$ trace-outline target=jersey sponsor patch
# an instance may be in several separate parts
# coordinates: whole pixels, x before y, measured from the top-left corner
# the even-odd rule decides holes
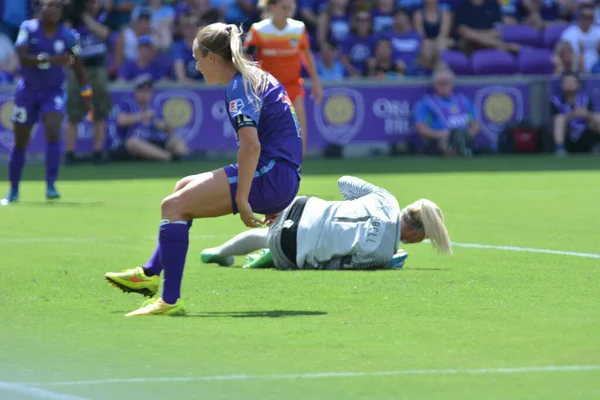
[[[256,123],[253,119],[246,115],[241,114],[234,118],[234,121],[236,129],[238,130],[244,127],[256,127]]]
[[[235,113],[239,111],[244,107],[244,103],[243,100],[238,98],[239,99],[237,99],[230,101],[229,106],[229,112],[231,113]]]

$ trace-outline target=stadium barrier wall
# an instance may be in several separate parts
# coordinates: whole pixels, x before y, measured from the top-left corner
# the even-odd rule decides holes
[[[331,143],[346,146],[366,146],[407,140],[414,135],[412,113],[415,103],[425,94],[431,92],[431,80],[406,78],[397,81],[385,80],[333,81],[324,82],[325,94],[321,104],[317,105],[310,98],[310,81],[306,85],[307,93],[306,104],[308,127],[308,145],[310,150],[321,150]],[[478,141],[482,144],[494,147],[500,133],[506,124],[527,120],[535,124],[548,123],[548,100],[553,88],[557,87],[557,82],[544,77],[512,76],[508,77],[477,77],[456,79],[456,90],[465,93],[473,102],[477,116],[483,125]],[[153,105],[188,143],[191,149],[212,152],[230,152],[236,149],[235,135],[228,118],[223,87],[202,85],[184,86],[172,83],[163,83],[156,86]],[[0,154],[8,152],[13,141],[10,119],[13,102],[14,87],[2,87],[0,91]],[[81,122],[79,130],[78,152],[89,152],[92,148],[92,130],[89,122]],[[39,153],[45,151],[43,128],[38,125],[33,132],[29,153]],[[115,107],[122,100],[132,96],[131,87],[116,84],[111,86]],[[585,87],[594,100],[600,96],[600,79],[591,78],[585,82]],[[116,127],[113,117],[108,122],[108,134],[116,137]]]

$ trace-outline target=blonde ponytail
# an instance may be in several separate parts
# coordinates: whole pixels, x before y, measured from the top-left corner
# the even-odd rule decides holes
[[[421,216],[425,233],[440,253],[448,254],[452,254],[452,246],[448,232],[444,223],[444,218],[441,209],[436,204],[431,201],[426,199],[421,199]]]
[[[221,57],[225,60],[233,63],[236,69],[241,73],[244,78],[244,89],[248,98],[254,101],[256,108],[260,107],[262,94],[264,93],[268,85],[267,73],[260,69],[257,63],[247,58],[243,53],[242,30],[233,24],[214,23],[199,29],[196,39],[205,57],[210,52]]]
[[[261,103],[261,96],[267,88],[268,84],[267,75],[263,70],[259,68],[257,64],[246,57],[243,52],[242,29],[232,24],[226,26],[227,28],[231,32],[230,45],[232,60],[237,70],[241,73],[244,78],[244,89],[248,97],[252,96],[257,106]]]
[[[452,246],[450,238],[444,222],[443,214],[438,205],[431,201],[426,199],[420,199],[405,208],[409,217],[418,227],[422,227],[426,237],[430,239],[432,243],[440,253],[447,254],[452,254]]]

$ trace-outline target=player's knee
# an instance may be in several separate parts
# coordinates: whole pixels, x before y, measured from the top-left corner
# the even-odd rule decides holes
[[[51,127],[45,127],[46,133],[46,137],[48,142],[56,142],[60,140],[60,127],[57,127],[53,126]]]
[[[161,215],[163,219],[167,219],[173,221],[182,220],[184,215],[182,207],[183,203],[181,197],[177,195],[172,195],[167,197],[162,201],[161,206]]]

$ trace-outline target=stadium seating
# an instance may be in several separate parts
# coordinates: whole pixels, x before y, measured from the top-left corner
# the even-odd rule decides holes
[[[522,50],[517,58],[519,72],[526,75],[553,74],[553,67],[551,63],[552,52],[547,49],[539,49],[527,48]]]
[[[472,54],[471,59],[471,63],[474,75],[505,75],[518,73],[518,66],[515,57],[507,52],[496,50],[491,50],[487,49],[478,51]]]
[[[448,50],[441,52],[440,56],[443,62],[457,75],[468,75],[472,74],[472,71],[469,59],[465,54],[459,51],[451,50]]]
[[[523,25],[506,25],[501,27],[502,40],[505,42],[516,43],[524,46],[539,47],[543,47],[542,38],[540,32],[536,29],[532,27]]]

